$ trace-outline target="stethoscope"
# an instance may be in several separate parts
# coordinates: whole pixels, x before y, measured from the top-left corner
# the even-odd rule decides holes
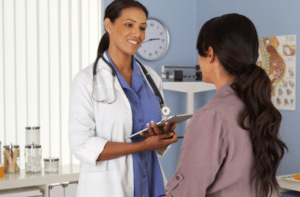
[[[156,96],[159,98],[160,105],[161,107],[162,113],[164,116],[168,116],[169,115],[171,111],[169,107],[165,105],[164,101],[161,94],[160,93],[158,88],[150,75],[146,69],[141,62],[140,62],[136,59],[135,59],[139,65],[143,73],[151,87]],[[102,58],[105,63],[111,68],[113,77],[117,76],[116,75],[116,72],[113,66],[103,57],[103,53],[101,53],[96,59],[93,66],[93,77],[95,77],[97,68],[98,61]],[[105,101],[99,101],[92,96],[94,100],[95,100],[98,102],[102,102],[111,104]],[[94,83],[93,85],[93,93],[94,91]],[[95,80],[94,78],[94,82],[95,84]]]

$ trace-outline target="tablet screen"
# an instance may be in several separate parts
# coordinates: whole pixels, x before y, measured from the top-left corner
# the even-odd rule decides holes
[[[192,114],[181,114],[179,115],[174,115],[170,117],[165,120],[161,121],[158,123],[156,123],[158,127],[160,127],[164,126],[165,122],[167,121],[172,124],[172,123],[177,122],[177,124],[178,124],[187,120],[191,118],[192,116]],[[140,135],[140,133],[144,132],[148,132],[148,129],[146,128],[130,136],[129,137],[129,138],[133,138],[134,137]]]

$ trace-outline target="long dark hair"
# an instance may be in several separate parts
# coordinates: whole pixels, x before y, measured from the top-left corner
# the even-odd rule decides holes
[[[105,12],[104,19],[109,18],[113,24],[117,18],[119,18],[123,10],[127,8],[138,8],[144,11],[146,15],[147,19],[148,17],[148,12],[145,6],[143,6],[140,2],[133,0],[115,0],[110,4],[109,4],[105,10]],[[102,37],[99,44],[98,49],[97,56],[99,56],[99,55],[107,50],[109,46],[109,35],[107,31]]]
[[[207,57],[208,48],[212,47],[215,54],[223,67],[231,76],[235,76],[235,79],[231,85],[236,94],[244,104],[244,108],[240,113],[238,121],[241,128],[249,131],[250,141],[251,139],[254,158],[252,166],[251,179],[251,185],[254,184],[257,196],[263,197],[267,196],[274,191],[278,192],[279,186],[276,177],[276,172],[287,147],[279,138],[279,130],[282,118],[280,112],[276,109],[271,101],[271,82],[265,71],[256,64],[259,54],[259,45],[257,32],[255,26],[247,17],[237,14],[227,14],[222,16],[211,19],[204,24],[198,36],[197,49],[200,56]]]

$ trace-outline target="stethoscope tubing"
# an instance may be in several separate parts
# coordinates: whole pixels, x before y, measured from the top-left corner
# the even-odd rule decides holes
[[[161,108],[162,107],[165,105],[162,96],[159,91],[154,81],[146,69],[141,62],[139,62],[136,58],[136,60],[140,66],[150,85],[156,96],[158,96]],[[115,77],[116,76],[116,72],[113,66],[103,57],[103,53],[101,53],[96,59],[93,66],[93,76],[97,75],[96,74],[97,67],[98,61],[102,58],[103,61],[110,67],[112,71],[112,75]]]
[[[142,69],[146,77],[154,92],[157,97],[158,95],[158,99],[159,97],[161,107],[164,106],[164,102],[162,96],[159,91],[155,83],[152,78],[148,72],[142,64],[141,62],[136,59],[137,63],[138,62]]]
[[[94,61],[93,70],[93,76],[97,75],[96,74],[97,67],[98,61],[102,58],[105,63],[110,67],[112,71],[112,75],[115,77],[116,76],[116,72],[113,66],[104,58],[103,57],[103,53],[101,54],[97,57],[95,63]]]

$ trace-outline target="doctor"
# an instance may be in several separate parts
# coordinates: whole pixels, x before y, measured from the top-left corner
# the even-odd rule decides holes
[[[146,21],[148,14],[147,9],[137,1],[129,0],[115,0],[105,10],[104,24],[107,31],[102,38],[98,50],[98,57],[102,54],[96,65],[90,65],[75,76],[72,84],[70,98],[69,129],[69,143],[71,151],[82,164],[77,193],[77,197],[140,197],[144,195],[148,197],[157,197],[165,194],[165,177],[156,154],[163,156],[168,146],[178,140],[175,131],[176,124],[166,124],[161,130],[154,124],[163,118],[159,99],[154,93],[142,70],[142,65],[138,64],[134,55],[145,38]],[[162,96],[162,81],[155,71],[148,67],[145,67],[152,78]],[[146,127],[147,124],[149,135],[132,139],[127,137]]]

